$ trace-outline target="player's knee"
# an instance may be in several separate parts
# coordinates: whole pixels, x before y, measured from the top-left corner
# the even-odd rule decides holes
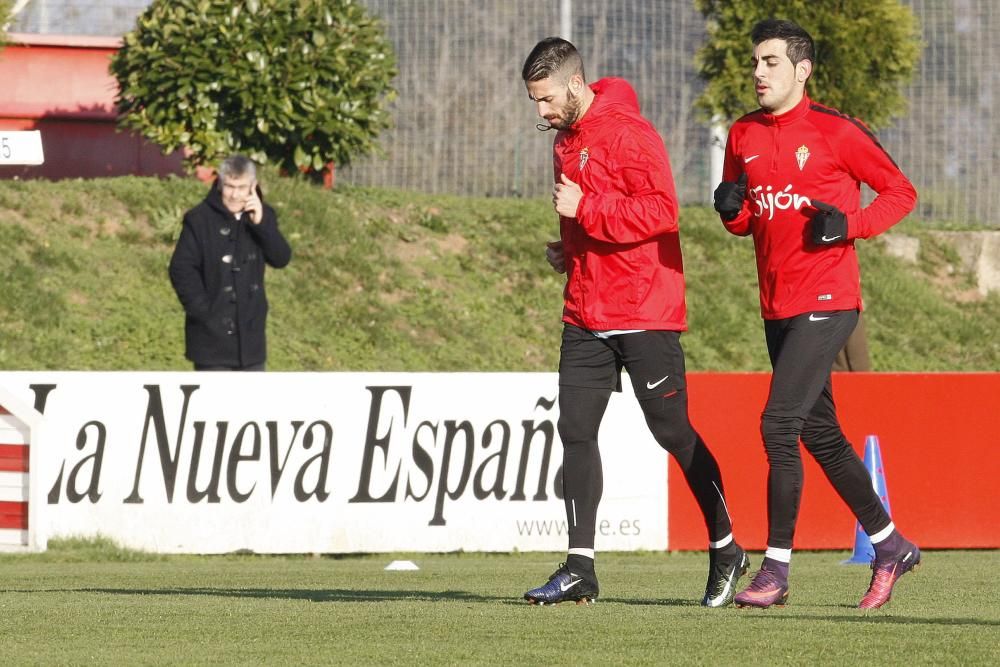
[[[660,405],[647,405],[652,402],[658,403],[671,400],[657,398],[650,401],[643,401],[642,405],[648,427],[655,440],[662,448],[671,453],[678,453],[693,447],[697,440],[697,435],[692,426],[685,411],[680,413]]]
[[[597,439],[597,431],[583,421],[567,416],[561,415],[557,422],[557,430],[564,449],[583,446],[596,445]]]
[[[792,445],[797,448],[799,436],[802,430],[803,422],[801,418],[770,414],[766,412],[761,417],[761,433],[766,449],[785,448]]]

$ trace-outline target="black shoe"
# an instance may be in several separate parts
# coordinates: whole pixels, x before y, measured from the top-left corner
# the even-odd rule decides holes
[[[524,599],[533,604],[541,605],[572,601],[578,604],[589,604],[595,601],[598,596],[599,589],[596,579],[593,575],[584,575],[571,572],[564,562],[549,578],[547,583],[524,594]]]
[[[738,553],[734,557],[726,558],[717,555],[714,551],[710,551],[710,568],[704,597],[700,603],[704,606],[714,608],[726,606],[733,600],[739,578],[746,574],[750,565],[750,561],[744,550],[737,546]]]

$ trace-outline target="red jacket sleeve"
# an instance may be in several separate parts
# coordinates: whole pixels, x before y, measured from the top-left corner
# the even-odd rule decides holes
[[[914,209],[918,196],[913,185],[901,171],[875,137],[864,127],[854,123],[846,123],[842,145],[850,148],[840,151],[845,171],[855,179],[865,183],[878,195],[868,206],[855,211],[845,211],[848,222],[848,237],[866,239],[881,233],[900,221]]]
[[[623,244],[645,241],[660,235],[678,230],[678,204],[667,152],[658,134],[650,130],[624,133],[618,148],[621,164],[617,184],[600,192],[584,192],[577,213],[577,221],[588,236],[602,241]]]

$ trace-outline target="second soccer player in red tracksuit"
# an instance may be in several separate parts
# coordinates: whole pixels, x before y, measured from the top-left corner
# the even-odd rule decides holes
[[[767,488],[768,536],[764,562],[748,587],[734,597],[737,605],[763,607],[784,603],[788,595],[788,575],[803,480],[799,438],[870,537],[876,553],[870,587],[858,606],[863,609],[878,608],[888,601],[896,581],[920,562],[920,550],[898,532],[873,489],[867,470],[840,429],[832,394],[830,368],[856,324],[862,305],[859,270],[854,242],[883,232],[906,216],[916,204],[916,190],[868,129],[857,120],[810,100],[804,89],[813,67],[814,45],[808,33],[793,22],[771,19],[757,24],[752,32],[755,93],[762,108],[739,119],[731,128],[727,143],[722,181],[715,194],[715,205],[727,229],[735,235],[753,235],[766,341],[773,370],[768,399],[762,414],[761,429],[769,465]],[[863,181],[878,194],[868,207],[861,207],[860,185]]]

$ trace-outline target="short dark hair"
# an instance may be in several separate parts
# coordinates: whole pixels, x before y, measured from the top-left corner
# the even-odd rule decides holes
[[[557,37],[549,37],[538,42],[529,54],[524,63],[522,70],[522,79],[526,82],[542,80],[561,73],[567,79],[573,75],[578,74],[585,79],[583,61],[574,45],[567,40]]]
[[[773,19],[767,19],[757,23],[752,30],[751,35],[752,42],[754,46],[771,39],[778,39],[786,42],[788,57],[794,66],[805,59],[815,63],[814,57],[815,49],[813,39],[807,31],[797,24],[789,20]]]

